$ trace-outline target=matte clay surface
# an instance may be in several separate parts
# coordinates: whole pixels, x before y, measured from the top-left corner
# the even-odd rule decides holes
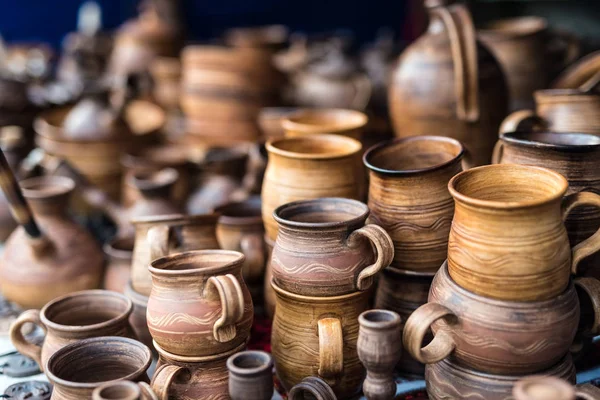
[[[273,360],[270,354],[260,351],[243,351],[233,355],[227,360],[227,367],[229,371],[229,395],[232,400],[271,400],[274,391],[273,376]]]

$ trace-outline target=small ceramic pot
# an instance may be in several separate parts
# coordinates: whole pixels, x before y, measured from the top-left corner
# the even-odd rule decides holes
[[[148,296],[145,296],[135,291],[132,286],[129,280],[124,291],[125,296],[131,300],[133,304],[133,310],[129,318],[129,322],[137,338],[143,343],[151,349],[153,349],[152,342],[152,337],[150,334],[146,318],[148,301]]]
[[[148,383],[144,382],[117,381],[107,383],[95,389],[92,395],[92,400],[158,400],[158,398]]]
[[[133,257],[133,240],[129,238],[117,238],[104,245],[104,250],[107,260],[107,265],[105,270],[103,287],[107,290],[123,293],[130,279],[131,273],[131,265]]]
[[[229,371],[229,395],[232,400],[271,400],[274,388],[273,381],[273,360],[270,354],[260,351],[243,351],[229,357],[227,361],[227,367]]]
[[[242,266],[245,258],[242,253],[224,250],[201,250],[181,253],[156,259],[150,265],[149,269],[152,276],[152,291],[148,300],[147,318],[149,330],[153,338],[165,351],[182,356],[201,357],[230,351],[248,340],[253,318],[253,307],[251,297],[242,277]]]
[[[336,198],[322,198],[314,200],[298,201],[279,206],[274,212],[274,217],[279,226],[279,231],[271,259],[273,279],[280,289],[307,296],[336,296],[369,289],[376,275],[390,264],[393,258],[393,242],[384,229],[374,224],[364,225],[370,211],[365,204],[355,200]]]
[[[337,397],[329,385],[322,379],[317,377],[312,376],[304,379],[299,383],[290,389],[288,393],[288,400],[301,400],[309,398],[312,398],[320,400],[337,400]]]
[[[35,310],[28,310],[21,314],[11,326],[10,331],[11,341],[19,352],[35,360],[43,371],[47,360],[60,349],[71,343],[84,339],[102,336],[111,336],[134,337],[131,327],[128,321],[133,309],[133,303],[122,294],[103,290],[90,290],[78,292],[60,297],[45,305],[41,311]],[[22,326],[28,323],[32,323],[41,327],[46,333],[43,344],[31,343],[26,340],[22,333]]]
[[[336,134],[350,137],[361,141],[366,126],[368,122],[368,118],[363,112],[346,109],[324,109],[303,109],[296,112],[283,119],[282,124],[286,137],[296,137],[315,134]]]

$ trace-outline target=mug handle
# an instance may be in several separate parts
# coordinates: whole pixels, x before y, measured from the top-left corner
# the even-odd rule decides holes
[[[224,343],[233,340],[237,333],[235,324],[243,318],[244,312],[244,296],[241,285],[235,276],[231,274],[223,275],[210,277],[207,282],[205,290],[212,290],[216,289],[218,293],[222,310],[221,315],[214,324],[213,331],[214,338],[219,342]]]
[[[142,399],[153,400],[160,400],[157,394],[155,394],[153,390],[149,384],[145,382],[138,382],[137,384],[139,387],[142,394]]]
[[[42,346],[39,344],[28,342],[23,335],[22,330],[23,325],[27,323],[32,323],[40,327],[47,333],[46,326],[41,322],[39,310],[32,309],[23,312],[19,316],[10,326],[9,334],[12,343],[20,353],[34,360],[43,372],[44,366],[42,363],[41,358]]]
[[[595,386],[591,384],[587,383],[587,384],[578,385],[575,387],[576,391],[576,398],[586,400],[595,400],[600,399],[600,389]]]
[[[337,398],[331,387],[322,379],[317,377],[307,377],[299,383],[292,387],[288,394],[288,400],[301,400],[307,398],[306,394],[309,394],[313,396],[315,400],[337,400]]]
[[[319,354],[319,364],[318,375],[326,379],[332,379],[342,373],[344,360],[343,355],[343,335],[341,321],[337,318],[323,318],[318,320]]]
[[[151,382],[152,391],[155,393],[159,400],[169,400],[169,390],[172,384],[180,375],[186,381],[191,378],[191,373],[187,368],[178,366],[165,364],[156,369]]]
[[[358,290],[363,291],[371,287],[375,275],[381,270],[389,266],[394,258],[394,245],[392,240],[386,231],[380,226],[373,224],[368,224],[361,228],[356,230],[349,235],[347,243],[350,248],[357,246],[359,242],[356,238],[363,237],[368,239],[374,246],[376,250],[376,259],[374,263],[366,267],[357,275],[356,286]]]
[[[257,233],[253,233],[243,237],[240,242],[240,245],[242,252],[246,257],[246,263],[247,269],[246,273],[249,281],[254,280],[261,277],[263,274],[266,262],[265,246],[264,242],[263,235]]]
[[[426,347],[421,348],[424,338],[432,324],[439,319],[445,320],[447,324],[452,324],[456,323],[456,315],[448,308],[438,303],[426,303],[413,312],[406,322],[403,333],[403,345],[415,359],[424,364],[430,364],[438,362],[450,355],[454,350],[456,346],[453,338],[448,332],[441,330],[436,333],[432,341]]]
[[[562,216],[564,222],[572,210],[579,206],[586,205],[600,208],[600,195],[593,192],[582,191],[584,192],[574,193],[565,197],[562,204]],[[577,267],[582,260],[600,250],[600,227],[592,236],[575,246],[572,250],[572,265],[571,269],[573,274],[577,274]]]
[[[505,118],[502,123],[499,130],[499,137],[504,133],[526,131],[537,131],[547,129],[546,122],[532,110],[520,110],[512,113]]]
[[[589,298],[593,306],[594,318],[588,332],[594,335],[598,334],[600,330],[600,281],[594,278],[588,277],[581,277],[574,280],[574,285],[578,288],[582,290]]]
[[[149,246],[150,252],[150,260],[151,262],[157,259],[169,255],[169,243],[172,230],[169,225],[157,225],[150,228],[147,233],[147,242]]]

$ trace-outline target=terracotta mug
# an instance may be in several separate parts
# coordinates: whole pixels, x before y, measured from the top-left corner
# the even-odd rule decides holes
[[[590,238],[571,249],[563,221],[570,215],[574,208],[582,205],[600,207],[600,195],[589,192],[573,193],[562,200],[568,189],[568,182],[562,175],[544,168],[511,164],[498,164],[470,169],[453,177],[448,186],[451,194],[455,200],[455,213],[449,238],[448,263],[450,275],[459,286],[480,295],[508,301],[531,301],[552,299],[564,291],[568,284],[571,271],[575,273],[581,260],[600,249],[600,233],[596,233]]]
[[[103,290],[87,290],[59,297],[46,304],[41,310],[28,310],[22,313],[10,327],[10,339],[19,352],[35,360],[42,370],[44,370],[48,359],[57,351],[68,344],[89,338],[103,336],[112,336],[135,337],[128,320],[133,308],[132,302],[125,296],[115,292]],[[42,328],[46,334],[42,345],[28,342],[22,334],[23,325],[32,323]]]
[[[117,381],[107,383],[95,389],[92,395],[92,400],[159,400],[148,383],[144,382]]]
[[[363,158],[363,162],[370,171],[368,206],[371,211],[371,220],[385,229],[390,235],[394,243],[394,260],[391,265],[395,268],[420,272],[435,272],[447,257],[447,244],[454,211],[454,203],[448,189],[448,181],[463,169],[461,164],[465,152],[463,146],[456,139],[434,136],[417,136],[385,142],[368,149]]]
[[[243,351],[230,356],[227,360],[227,368],[229,371],[229,395],[232,400],[271,400],[274,388],[273,381],[273,360],[270,354],[262,351]]]
[[[152,276],[152,291],[149,298],[147,312],[148,327],[155,342],[167,352],[183,356],[200,357],[227,352],[246,342],[249,336],[253,318],[253,307],[251,297],[242,277],[242,268],[245,258],[242,253],[225,250],[201,250],[181,253],[156,259],[151,263],[149,269]],[[169,227],[156,227],[165,230]]]
[[[394,253],[392,240],[382,227],[372,224],[365,224],[370,211],[365,204],[355,200],[338,198],[322,198],[314,200],[298,201],[279,206],[273,214],[279,226],[279,232],[271,259],[273,280],[281,289],[306,296],[336,296],[369,289],[378,273],[389,265],[393,258]]]
[[[555,364],[569,351],[578,328],[595,334],[599,331],[598,305],[600,301],[600,282],[592,278],[582,278],[569,286],[563,293],[549,300],[525,302],[501,301],[480,296],[460,287],[449,275],[447,265],[444,264],[434,279],[430,291],[429,302],[415,311],[406,322],[403,335],[404,346],[415,359],[427,364],[434,363],[448,357],[466,367],[495,374],[524,374],[538,372]],[[430,344],[422,348],[423,339],[430,327],[435,336]]]

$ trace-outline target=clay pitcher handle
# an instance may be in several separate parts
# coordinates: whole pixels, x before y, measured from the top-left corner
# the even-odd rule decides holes
[[[169,241],[171,230],[168,225],[158,225],[152,227],[148,230],[146,239],[150,250],[150,260],[153,261],[157,259],[168,255],[169,251]]]
[[[572,210],[579,206],[585,205],[600,208],[600,195],[596,194],[597,193],[582,191],[584,192],[574,193],[565,197],[562,204],[562,216],[564,222]],[[573,274],[576,274],[579,263],[584,259],[600,250],[600,227],[592,236],[575,246],[572,250],[572,265],[571,269]]]
[[[22,333],[22,328],[25,323],[32,323],[42,328],[46,332],[47,330],[45,326],[41,321],[40,316],[40,311],[32,309],[33,310],[28,310],[20,314],[18,318],[11,324],[9,331],[10,340],[17,350],[22,354],[34,360],[43,372],[44,366],[42,363],[41,358],[42,346],[39,344],[28,342]]]
[[[404,347],[415,359],[424,364],[429,364],[438,362],[449,356],[454,350],[456,345],[451,335],[447,332],[443,330],[438,330],[433,339],[426,347],[421,348],[424,339],[431,325],[437,320],[442,319],[449,324],[454,324],[456,321],[456,316],[452,311],[444,306],[437,303],[426,303],[420,307],[410,316],[406,322],[403,333],[403,343]]]
[[[240,245],[242,252],[246,257],[246,268],[247,266],[246,274],[248,281],[255,281],[261,277],[262,277],[266,263],[266,250],[263,235],[256,233],[244,235],[240,242]]]
[[[236,325],[243,317],[244,313],[244,296],[241,285],[235,276],[231,274],[215,276],[209,278],[206,286],[206,290],[217,290],[222,308],[222,313],[215,323],[213,329],[213,337],[219,342],[224,343],[232,340],[237,336]]]
[[[333,379],[343,372],[343,335],[341,321],[337,318],[323,318],[318,321],[319,353],[319,364],[318,375],[326,379]]]
[[[173,365],[163,365],[157,369],[154,374],[151,383],[151,387],[159,400],[169,400],[169,390],[172,384],[175,380],[180,378],[185,381],[191,379],[191,372],[186,368]]]
[[[288,400],[302,400],[306,398],[311,398],[305,395],[310,394],[316,400],[337,400],[337,397],[329,385],[323,380],[317,377],[307,377],[291,389],[288,394]]]
[[[546,124],[542,118],[536,115],[536,113],[532,110],[520,110],[512,113],[505,118],[502,123],[499,130],[499,136],[505,133],[527,131],[536,131],[543,130],[547,128]]]
[[[596,336],[600,331],[600,281],[594,278],[588,277],[582,277],[574,280],[575,286],[588,296],[593,306],[594,317],[585,333],[590,333]],[[581,296],[580,291],[577,295]]]
[[[596,400],[600,399],[600,388],[597,387],[591,384],[587,383],[587,384],[578,385],[575,387],[576,391],[576,398],[586,400]]]
[[[371,287],[375,275],[380,271],[390,265],[394,257],[394,247],[392,239],[382,227],[374,224],[368,224],[361,228],[356,230],[349,235],[347,243],[350,248],[358,245],[358,238],[364,237],[370,241],[374,246],[376,250],[376,261],[372,264],[364,268],[358,275],[356,282],[356,286],[358,290],[363,291]]]

